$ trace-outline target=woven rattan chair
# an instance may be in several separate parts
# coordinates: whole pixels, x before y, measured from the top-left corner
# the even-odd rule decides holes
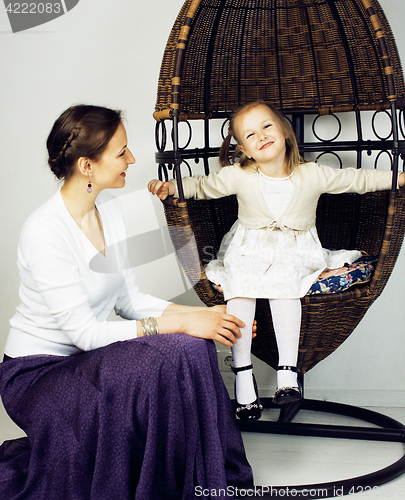
[[[343,169],[346,155],[357,168],[378,168],[387,162],[395,173],[392,191],[357,195],[324,195],[318,204],[317,227],[323,246],[329,248],[359,249],[379,257],[372,281],[340,293],[312,295],[302,298],[302,321],[298,365],[301,376],[339,347],[352,332],[371,305],[382,292],[395,264],[404,236],[405,195],[395,189],[401,156],[405,151],[403,126],[404,80],[396,46],[387,20],[377,0],[186,0],[169,36],[161,67],[155,113],[157,154],[160,178],[165,180],[176,175],[180,197],[163,203],[171,237],[185,272],[200,299],[207,305],[222,303],[222,297],[215,291],[205,275],[204,266],[216,254],[223,236],[237,218],[237,203],[234,197],[207,201],[183,200],[181,177],[192,173],[191,160],[207,174],[216,164],[222,132],[231,112],[241,104],[259,99],[275,104],[289,119],[296,133],[301,153],[305,159],[315,159],[327,154],[332,155]],[[404,426],[379,414],[344,405],[303,399],[299,404],[285,405],[277,422],[240,423],[243,430],[325,436],[404,441]],[[300,408],[334,412],[354,416],[379,425],[382,429],[355,428],[351,430],[337,426],[308,426],[290,423]],[[268,302],[259,300],[257,307],[258,333],[252,344],[252,353],[275,369],[278,364],[277,349]],[[339,482],[347,491],[354,486],[382,484],[405,471],[405,456],[400,461],[374,475]],[[335,120],[338,131],[332,138],[321,138],[319,122],[325,116]],[[376,124],[382,115],[389,120],[388,134],[381,135]],[[197,145],[193,130],[198,125],[202,131],[202,143]],[[348,140],[343,137],[348,123],[357,136]],[[185,141],[179,134],[181,122],[188,132]],[[326,487],[331,497],[336,484],[328,483]],[[373,139],[365,139],[367,127],[373,131]],[[167,148],[167,137],[171,134],[173,148]],[[271,407],[270,401],[264,400],[265,406]]]

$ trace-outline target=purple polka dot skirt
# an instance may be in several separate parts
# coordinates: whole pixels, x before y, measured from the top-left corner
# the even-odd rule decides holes
[[[229,491],[253,485],[252,472],[246,458],[240,433],[227,392],[218,369],[214,342],[179,334],[168,334],[115,343],[96,350],[66,357],[52,356],[32,356],[10,359],[0,364],[0,393],[6,410],[15,423],[25,431],[28,437],[4,442],[0,449],[0,499],[59,500],[161,500],[201,498],[201,488],[212,490],[217,498],[232,498]]]

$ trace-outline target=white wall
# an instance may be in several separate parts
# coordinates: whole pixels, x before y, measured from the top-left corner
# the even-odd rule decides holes
[[[65,15],[51,22],[24,32],[12,34],[4,7],[0,6],[1,130],[0,156],[2,232],[1,236],[0,349],[2,353],[8,330],[8,322],[18,302],[18,275],[16,265],[16,250],[19,233],[24,220],[33,210],[51,196],[57,186],[46,165],[45,140],[56,117],[72,103],[86,102],[124,109],[127,117],[129,144],[138,162],[130,168],[127,185],[122,193],[127,206],[142,211],[141,221],[145,227],[155,228],[162,219],[160,204],[145,197],[144,189],[148,180],[156,176],[153,114],[161,58],[172,25],[182,5],[183,0],[116,0],[112,1],[80,0],[79,4]],[[307,375],[306,382],[309,395],[332,396],[335,400],[357,398],[354,388],[365,403],[371,403],[392,394],[398,404],[404,404],[405,354],[403,299],[403,277],[405,273],[405,251],[402,251],[397,265],[385,291],[350,338],[331,356]],[[178,297],[190,304],[199,302],[192,290],[186,294],[188,286],[177,270],[173,255],[167,257],[152,267],[147,265],[138,269],[140,286],[145,290],[168,299]],[[392,26],[403,62],[405,59],[405,35],[402,28],[404,9],[403,0],[379,0]],[[273,373],[256,363],[261,386],[265,386],[269,375],[273,386]],[[128,217],[131,235],[141,231],[133,226],[134,218]]]

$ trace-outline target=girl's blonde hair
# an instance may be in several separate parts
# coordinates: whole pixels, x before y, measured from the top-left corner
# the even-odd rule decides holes
[[[246,104],[238,108],[232,115],[229,122],[228,136],[224,140],[220,149],[219,160],[222,167],[234,164],[237,156],[241,155],[239,163],[242,168],[255,165],[255,160],[247,156],[240,150],[239,146],[242,141],[237,137],[235,129],[235,122],[238,117],[256,107],[261,106],[266,106],[270,111],[286,137],[286,157],[288,166],[292,171],[295,166],[304,162],[299,152],[297,141],[293,130],[289,122],[276,107],[266,102],[258,100]],[[230,144],[233,136],[237,143],[236,149],[230,158]]]

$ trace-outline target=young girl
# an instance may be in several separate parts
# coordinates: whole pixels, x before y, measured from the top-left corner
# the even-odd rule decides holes
[[[243,106],[235,112],[230,121],[228,136],[221,147],[220,162],[223,169],[205,176],[183,178],[184,193],[186,198],[204,199],[215,198],[236,194],[238,201],[238,220],[224,237],[216,260],[211,261],[206,268],[207,277],[223,291],[228,313],[239,317],[247,326],[241,330],[243,335],[231,349],[234,359],[236,412],[240,419],[259,419],[262,411],[253,374],[250,353],[256,298],[269,299],[279,356],[279,365],[277,371],[277,389],[272,400],[278,405],[298,400],[303,396],[297,380],[297,363],[301,318],[300,298],[304,296],[324,268],[336,268],[355,261],[362,254],[357,251],[331,251],[322,248],[315,226],[316,208],[321,193],[341,193],[354,192],[362,194],[371,191],[391,189],[392,172],[349,168],[338,170],[311,162],[305,163],[300,157],[294,133],[288,121],[273,106],[259,100]],[[162,200],[169,195],[177,196],[176,182],[152,180],[147,187]],[[237,141],[237,147],[230,164],[229,147],[232,137]],[[404,185],[405,177],[402,172],[399,177],[399,187]],[[240,163],[233,162],[240,153]]]

